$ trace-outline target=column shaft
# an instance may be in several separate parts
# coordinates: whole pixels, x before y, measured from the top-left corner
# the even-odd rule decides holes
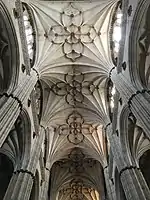
[[[115,195],[114,186],[112,182],[109,177],[108,167],[104,169],[104,176],[106,185],[107,195],[108,200],[115,200],[115,196],[113,195]]]
[[[45,180],[42,185],[40,197],[40,200],[46,200],[48,196],[49,181],[50,175],[50,170],[47,169],[45,172]]]
[[[32,71],[31,75],[26,77],[26,79],[21,82],[16,89],[13,93],[13,94],[7,97],[4,95],[1,99],[2,105],[0,108],[0,146],[2,145],[9,133],[19,115],[22,107],[29,97],[37,81],[37,76],[35,71]],[[4,101],[5,99],[5,103]]]

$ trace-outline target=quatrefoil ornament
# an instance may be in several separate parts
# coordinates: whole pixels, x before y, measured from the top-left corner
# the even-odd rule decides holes
[[[75,7],[73,3],[70,3],[68,7],[64,9],[64,10],[61,14],[61,25],[57,25],[53,26],[50,27],[48,33],[48,37],[52,43],[53,44],[60,45],[62,46],[62,50],[66,58],[70,59],[74,62],[78,58],[79,58],[83,55],[84,51],[84,45],[88,43],[92,43],[94,41],[95,37],[99,35],[96,31],[93,25],[84,24],[82,11]]]

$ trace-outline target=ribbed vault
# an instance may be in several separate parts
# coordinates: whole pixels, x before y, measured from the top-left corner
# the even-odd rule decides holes
[[[51,172],[52,176],[51,177],[51,198],[54,199],[58,196],[58,199],[90,199],[96,200],[97,198],[100,199],[105,196],[104,193],[104,182],[102,172],[102,168],[99,162],[91,158],[89,158],[83,153],[81,149],[76,147],[76,148],[72,149],[68,155],[68,158],[58,161],[53,165]]]
[[[69,2],[61,1],[47,1],[29,0],[29,5],[35,18],[37,39],[36,44],[36,55],[34,67],[39,73],[43,91],[43,107],[41,123],[44,127],[49,127],[50,136],[49,141],[51,167],[53,164],[52,171],[52,184],[51,186],[52,194],[59,199],[69,199],[71,191],[71,181],[80,178],[83,185],[82,190],[82,198],[75,199],[98,200],[98,192],[101,197],[104,195],[104,187],[103,178],[101,170],[101,166],[107,166],[107,159],[106,140],[103,131],[103,126],[110,122],[107,99],[107,85],[110,70],[114,67],[112,60],[110,46],[110,36],[112,20],[118,1],[114,0],[82,1]],[[68,171],[73,164],[77,165],[83,164],[85,166],[90,159],[92,162],[92,166],[88,172],[88,167],[86,168],[87,172],[82,174],[78,172],[70,174]],[[69,156],[71,152],[78,149],[85,157],[78,160],[76,164],[71,159]],[[62,193],[65,189],[66,193]]]

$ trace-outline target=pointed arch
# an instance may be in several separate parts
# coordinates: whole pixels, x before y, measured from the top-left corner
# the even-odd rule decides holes
[[[0,152],[8,156],[11,160],[12,161],[15,168],[16,171],[19,168],[24,168],[27,164],[28,161],[30,157],[31,143],[31,128],[30,119],[28,114],[26,110],[22,110],[22,111],[16,121],[10,132],[7,137],[5,141],[0,149]]]
[[[150,71],[148,63],[146,61],[148,57],[149,59],[148,53],[150,46],[150,39],[148,31],[150,27],[149,18],[150,3],[149,0],[140,0],[138,3],[134,16],[131,27],[129,38],[129,49],[128,53],[129,61],[129,70],[131,78],[132,83],[139,89],[140,89],[148,87],[149,77],[150,77],[149,72]]]
[[[0,153],[0,200],[3,200],[3,198],[5,194],[11,178],[13,173],[14,167],[12,162],[10,158],[6,155],[2,153]]]
[[[6,93],[9,94],[14,90],[17,85],[18,80],[19,70],[20,60],[18,43],[16,34],[14,26],[10,15],[9,12],[2,1],[0,1],[0,44],[1,42],[0,49],[0,94]]]
[[[123,153],[124,157],[129,165],[130,162],[131,166],[134,162],[132,158],[130,146],[129,141],[130,139],[128,138],[132,136],[130,135],[129,137],[129,119],[130,111],[127,105],[125,105],[122,110],[120,114],[119,126],[120,132],[119,130],[120,134],[120,140]],[[133,135],[132,132],[131,134]]]

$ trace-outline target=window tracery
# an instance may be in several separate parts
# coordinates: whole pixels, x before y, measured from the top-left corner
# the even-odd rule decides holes
[[[25,30],[26,39],[27,43],[28,53],[31,65],[32,67],[35,59],[35,38],[36,40],[35,35],[36,35],[35,32],[34,24],[31,11],[29,7],[25,4],[23,2],[23,18]]]
[[[41,97],[43,96],[42,93],[42,88],[40,82],[38,81],[34,88],[34,92],[35,106],[34,104],[36,111],[37,115],[40,122],[41,117],[42,107],[43,98]]]
[[[115,10],[114,15],[112,19],[112,27],[110,36],[111,40],[111,44],[112,56],[113,61],[116,66],[117,63],[117,59],[119,51],[120,45],[121,35],[121,31],[122,17],[123,13],[122,15],[121,5],[122,5],[120,1],[117,5],[116,9]]]
[[[111,120],[112,118],[113,111],[114,105],[114,97],[116,92],[116,88],[115,87],[111,81],[109,81],[108,84],[108,91],[107,95],[108,101],[108,107],[110,118]]]

